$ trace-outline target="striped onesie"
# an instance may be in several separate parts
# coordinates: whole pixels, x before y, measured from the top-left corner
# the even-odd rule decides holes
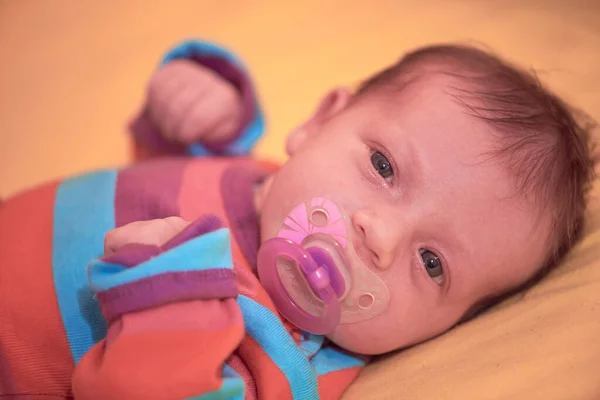
[[[245,157],[263,129],[262,117],[251,86],[240,62],[225,50],[204,42],[186,42],[167,53],[163,63],[179,58],[192,59],[220,73],[239,89],[245,110],[239,134],[230,142],[209,146],[196,144],[184,149],[161,141],[143,110],[132,126],[140,158],[168,154],[172,156],[150,158],[127,168],[101,171],[53,182],[15,196],[0,204],[0,399],[251,399],[337,399],[358,374],[366,360],[333,346],[324,337],[300,331],[282,318],[255,275],[259,238],[258,219],[252,202],[254,186],[277,166]],[[194,223],[162,247],[129,244],[110,256],[102,259],[104,234],[111,229],[134,221],[179,216]]]

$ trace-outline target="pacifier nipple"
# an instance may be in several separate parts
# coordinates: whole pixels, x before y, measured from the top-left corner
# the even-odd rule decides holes
[[[336,265],[336,264],[327,251],[319,247],[308,247],[307,251],[313,259],[320,267],[323,271],[321,272],[327,278],[328,284],[332,286],[332,288],[338,297],[341,297],[345,291],[345,284],[344,279],[340,272],[340,270]]]
[[[322,266],[317,268],[317,269],[313,271],[306,277],[310,285],[313,290],[318,291],[325,288],[330,285],[330,281],[329,276],[326,269]]]

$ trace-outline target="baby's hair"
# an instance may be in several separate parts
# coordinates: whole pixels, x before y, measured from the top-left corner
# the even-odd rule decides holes
[[[449,93],[467,112],[491,125],[498,146],[488,155],[502,162],[515,180],[518,193],[535,199],[544,215],[550,215],[552,224],[549,239],[547,258],[537,274],[527,282],[527,286],[540,279],[569,251],[579,238],[582,229],[588,193],[595,175],[596,158],[591,137],[595,124],[587,115],[573,108],[543,86],[533,71],[529,72],[512,65],[490,52],[466,45],[434,45],[421,48],[407,54],[396,63],[362,83],[358,90],[358,95],[381,90],[402,90],[413,83],[434,75],[450,77]]]

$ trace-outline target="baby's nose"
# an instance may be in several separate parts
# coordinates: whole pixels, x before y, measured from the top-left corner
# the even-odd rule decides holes
[[[363,246],[368,253],[368,255],[375,267],[384,270],[388,268],[393,264],[396,254],[397,245],[399,241],[399,233],[394,220],[382,218],[370,211],[362,210],[355,213],[352,217],[352,224],[359,242],[357,246]]]

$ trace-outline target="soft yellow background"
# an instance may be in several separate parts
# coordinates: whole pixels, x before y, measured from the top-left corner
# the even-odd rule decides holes
[[[284,134],[310,112],[321,94],[333,85],[353,84],[398,58],[404,51],[425,43],[456,40],[481,42],[516,61],[545,71],[541,76],[561,93],[600,117],[600,100],[597,83],[600,79],[600,7],[597,1],[490,1],[483,0],[459,1],[309,1],[305,2],[242,0],[207,1],[203,0],[95,0],[1,0],[0,5],[0,193],[2,197],[41,181],[94,168],[127,163],[129,154],[124,134],[124,124],[140,104],[145,83],[165,50],[184,38],[204,38],[222,43],[234,50],[245,60],[252,72],[268,117],[269,135],[258,148],[259,153],[281,158]]]
[[[0,5],[0,198],[47,179],[129,162],[124,124],[140,105],[145,83],[166,48],[185,38],[203,38],[226,44],[245,60],[253,74],[268,118],[269,136],[257,147],[260,154],[282,160],[284,134],[311,111],[319,96],[334,84],[353,84],[418,45],[442,41],[475,41],[486,44],[511,60],[541,70],[540,77],[561,94],[600,120],[600,5],[598,1],[484,1],[339,1],[305,2],[267,1],[131,0],[127,1],[27,0],[1,0]],[[345,398],[354,399],[600,399],[600,247],[600,193],[597,187],[590,209],[587,236],[563,265],[543,283],[527,293],[440,338],[405,351],[370,366]]]

